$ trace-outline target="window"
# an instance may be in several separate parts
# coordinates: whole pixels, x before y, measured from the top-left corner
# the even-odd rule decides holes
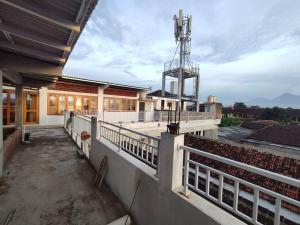
[[[56,101],[56,96],[54,95],[49,95],[49,104],[48,113],[51,114],[57,114]],[[27,97],[30,95],[27,95],[26,100],[26,106],[27,110],[29,106],[30,108],[30,99]]]
[[[120,103],[121,103],[120,99],[115,99],[115,110],[120,111]]]
[[[136,102],[138,101],[131,99],[121,98],[105,97],[104,100],[104,110],[107,111],[135,111],[136,109]]]
[[[90,111],[91,110],[97,110],[97,99],[99,98],[95,97],[91,97]]]
[[[89,111],[89,98],[87,97],[83,97],[83,110],[87,111],[88,109]]]
[[[76,99],[76,111],[82,111],[82,98],[79,96],[77,96]]]
[[[126,106],[126,110],[129,111],[131,110],[131,101],[132,100],[128,99],[127,99],[126,103],[127,101]]]
[[[98,97],[94,96],[77,96],[69,95],[53,94],[49,94],[48,97],[48,114],[51,115],[62,115],[64,114],[64,110],[74,111],[74,110],[78,111],[89,110],[97,110],[97,105]]]
[[[109,98],[104,98],[104,109],[105,111],[109,111]]]
[[[136,109],[136,100],[132,100],[131,111],[135,111]]]
[[[67,103],[67,108],[69,111],[73,111],[74,109],[74,97],[72,96],[67,96],[67,100],[68,98]]]
[[[114,111],[115,107],[114,106],[114,98],[110,98],[109,109],[110,111]]]
[[[8,103],[8,95],[7,93],[3,93],[2,95],[3,111],[3,125],[5,125],[9,124],[8,117],[9,104]]]
[[[126,110],[126,99],[121,99],[121,110],[124,111]]]
[[[58,114],[63,114],[65,109],[66,109],[66,97],[64,96],[59,96],[58,99]]]

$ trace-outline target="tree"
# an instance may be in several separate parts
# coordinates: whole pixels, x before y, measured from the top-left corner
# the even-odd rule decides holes
[[[266,108],[266,109],[263,114],[262,113],[261,119],[272,120],[278,121],[278,122],[282,123],[286,123],[290,121],[288,110],[282,108],[276,107],[272,107],[274,108]]]
[[[221,120],[221,124],[220,125],[221,127],[236,126],[240,126],[241,122],[242,121],[238,118],[232,117],[225,117],[223,116]]]
[[[234,103],[234,107],[235,111],[237,109],[243,109],[247,108],[246,104],[243,102],[236,102]]]

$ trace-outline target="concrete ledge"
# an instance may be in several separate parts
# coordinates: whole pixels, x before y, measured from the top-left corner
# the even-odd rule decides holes
[[[21,143],[22,137],[22,132],[20,128],[17,129],[17,130],[7,137],[5,141],[3,143],[3,155],[4,167],[6,166],[9,160],[13,154],[15,150],[17,145],[20,143]]]
[[[190,194],[189,199],[179,193],[183,189],[181,188],[173,191],[172,194],[172,209],[175,215],[178,214],[187,215],[191,215],[189,216],[177,217],[173,220],[173,224],[176,225],[188,224],[215,225],[217,224],[222,225],[245,225],[247,224],[227,212],[221,208],[208,201],[202,197],[192,192]]]

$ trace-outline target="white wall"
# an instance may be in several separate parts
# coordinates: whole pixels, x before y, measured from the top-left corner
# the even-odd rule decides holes
[[[105,179],[110,188],[123,204],[126,210],[128,210],[139,181],[140,179],[140,186],[137,192],[132,211],[132,217],[137,225],[207,225],[228,224],[233,225],[244,224],[239,220],[199,196],[191,194],[189,199],[178,193],[182,188],[181,184],[182,174],[183,151],[177,151],[177,144],[183,144],[183,136],[175,136],[165,133],[162,136],[160,147],[159,173],[157,178],[155,175],[156,171],[142,162],[123,151],[105,139],[97,140],[95,137],[96,127],[92,126],[92,148],[90,156],[90,161],[95,168],[98,168],[102,159],[106,156],[108,157],[108,170]]]

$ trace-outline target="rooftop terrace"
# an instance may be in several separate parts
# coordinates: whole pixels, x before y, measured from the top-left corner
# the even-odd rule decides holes
[[[79,159],[76,153],[77,147],[61,127],[56,129],[36,129],[31,131],[32,140],[30,144],[18,145],[15,153],[4,172],[3,183],[5,183],[0,190],[0,224],[4,224],[4,221],[10,211],[17,209],[12,220],[12,224],[36,224],[47,225],[51,224],[62,225],[70,224],[74,225],[97,224],[106,224],[125,215],[125,211],[119,201],[104,183],[98,191],[93,185],[95,172],[86,160]]]

